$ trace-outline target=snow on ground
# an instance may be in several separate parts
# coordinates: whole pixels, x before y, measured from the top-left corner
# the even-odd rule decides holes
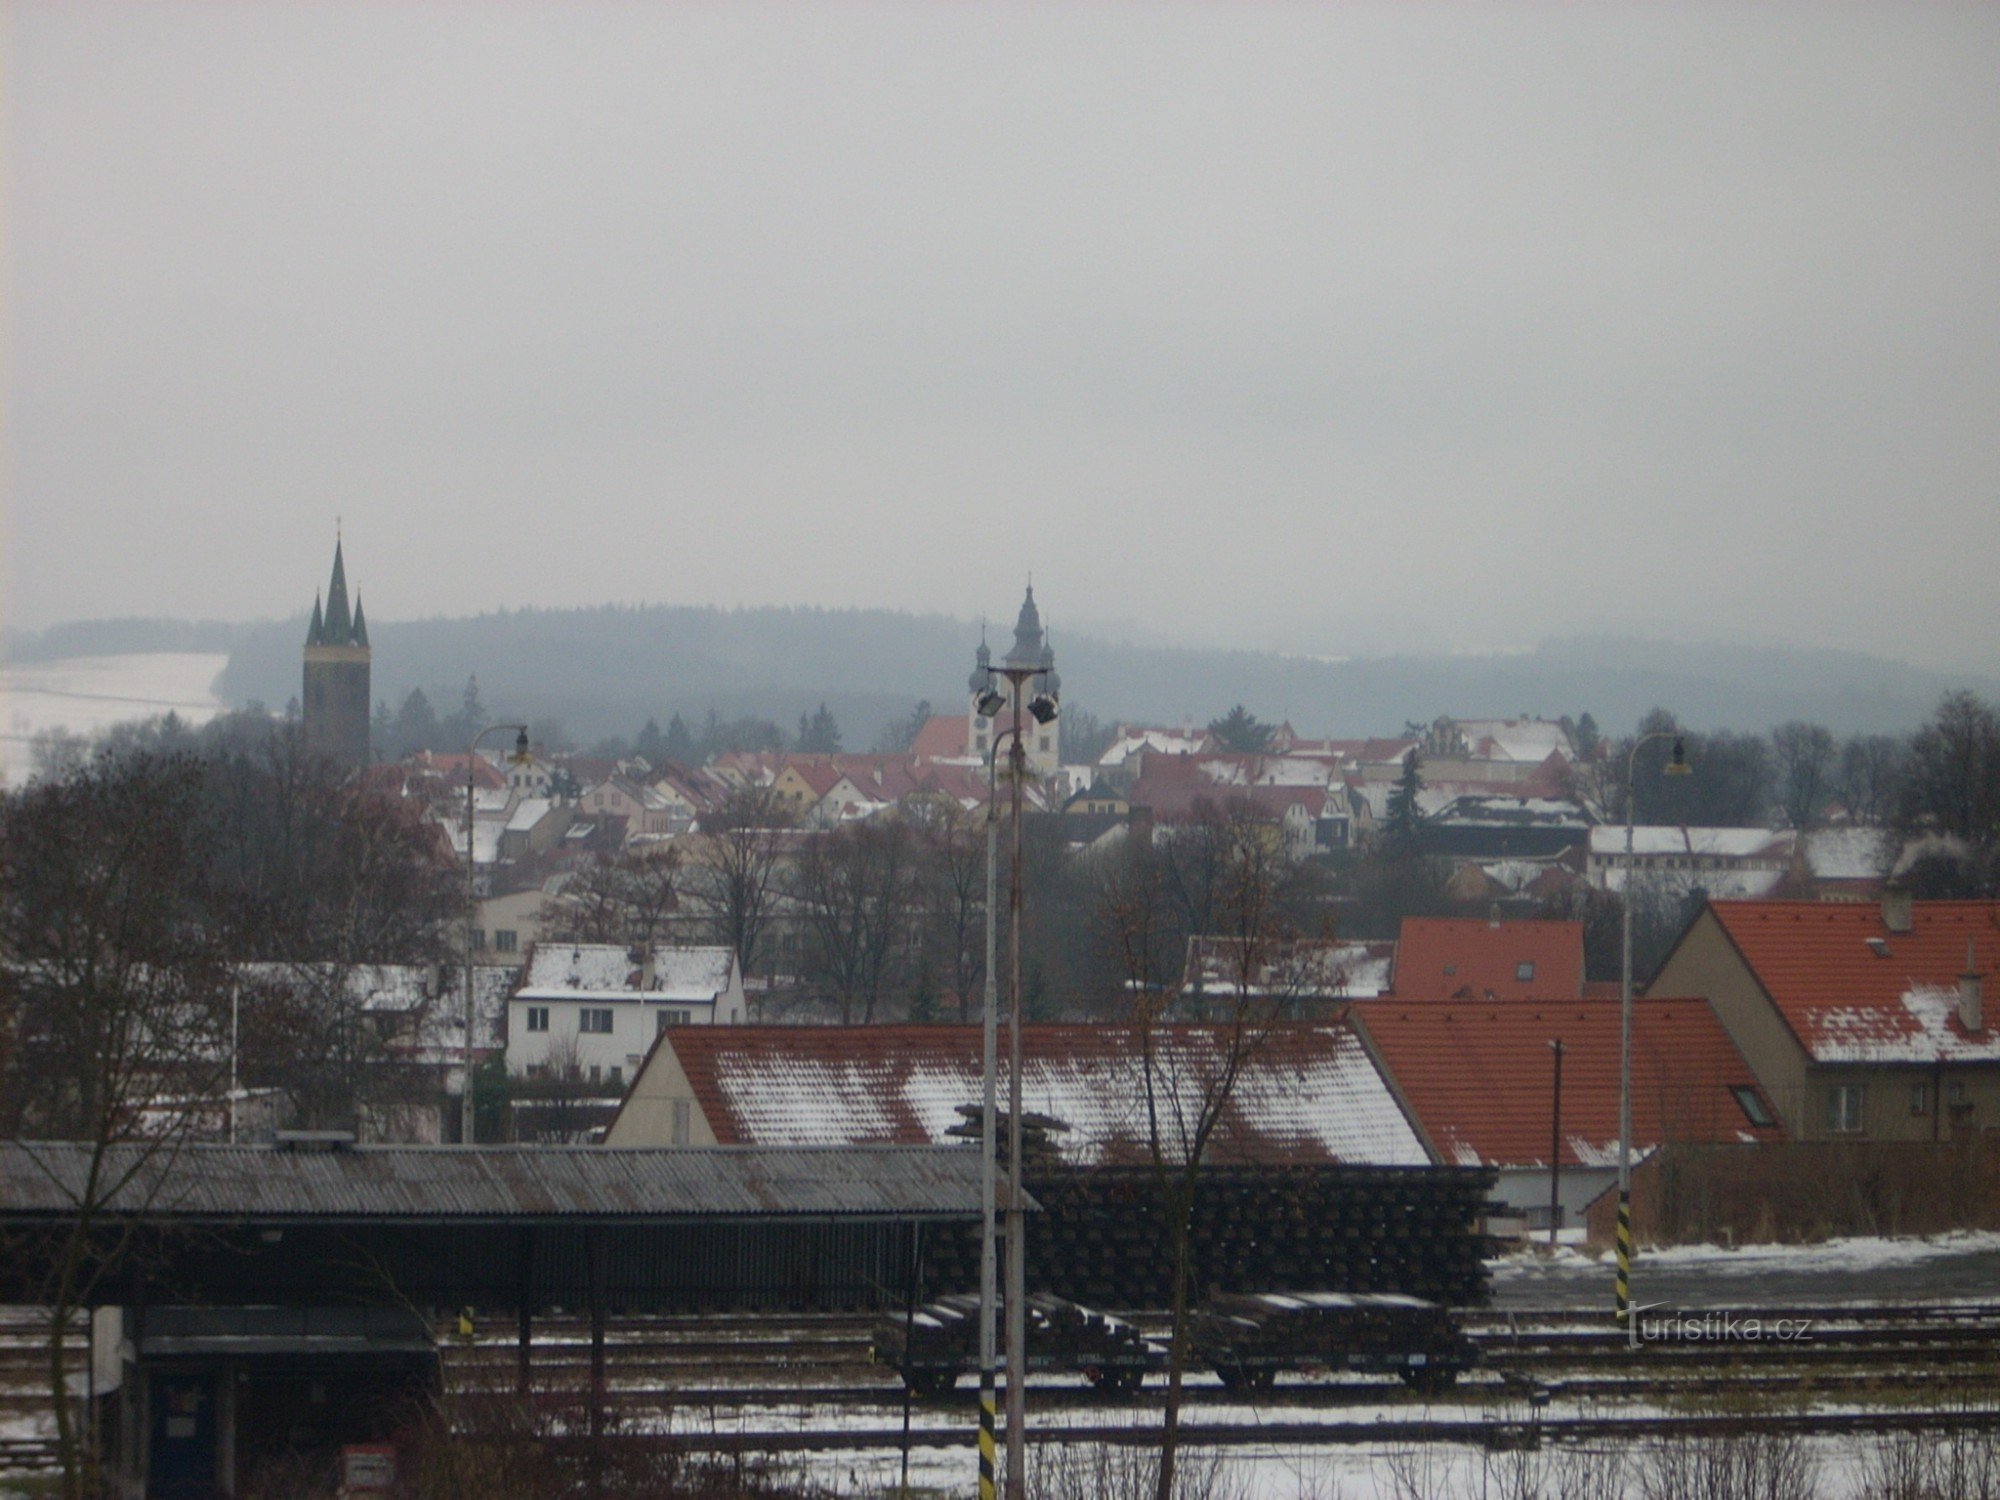
[[[1636,1259],[1655,1267],[1698,1269],[1706,1273],[1825,1272],[1860,1272],[1910,1266],[1945,1257],[2000,1251],[2000,1231],[1954,1231],[1928,1237],[1849,1237],[1808,1244],[1760,1244],[1732,1247],[1709,1244],[1641,1248]],[[1611,1251],[1594,1252],[1564,1243],[1552,1253],[1545,1249],[1518,1251],[1489,1262],[1496,1279],[1533,1274],[1557,1267],[1611,1266]]]
[[[90,737],[121,722],[173,712],[194,723],[205,722],[227,707],[213,689],[229,658],[223,653],[144,653],[123,655],[67,658],[45,662],[0,665],[0,782],[18,786],[32,770],[31,745],[34,735],[55,729]]]
[[[1182,1465],[1197,1473],[1218,1470],[1214,1494],[1233,1500],[1488,1500],[1508,1494],[1604,1493],[1586,1483],[1564,1483],[1617,1463],[1619,1456],[1596,1447],[1551,1446],[1521,1453],[1495,1453],[1460,1445],[1371,1444],[1340,1448],[1301,1448],[1278,1439],[1267,1445],[1245,1446],[1212,1455],[1198,1448],[1183,1449]],[[828,1453],[802,1467],[811,1477],[849,1496],[897,1494],[903,1458],[897,1449]],[[1813,1467],[1814,1491],[1819,1500],[1860,1500],[1868,1493],[1861,1440],[1831,1436],[1805,1440],[1802,1452]],[[969,1443],[963,1450],[912,1449],[908,1459],[912,1494],[957,1494],[971,1491],[977,1466]],[[1033,1446],[1029,1452],[1030,1480],[1050,1465],[1079,1463]],[[1639,1496],[1645,1459],[1627,1454],[1626,1494]],[[1083,1486],[1049,1486],[1051,1493],[1082,1494]],[[1137,1492],[1128,1485],[1106,1493]]]

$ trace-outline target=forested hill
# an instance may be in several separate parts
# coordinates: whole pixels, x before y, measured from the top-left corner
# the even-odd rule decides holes
[[[1611,732],[1627,729],[1647,710],[1662,705],[1703,729],[1764,730],[1792,718],[1819,721],[1839,733],[1913,729],[1952,687],[2000,698],[2000,678],[1946,675],[1855,653],[1587,638],[1555,640],[1516,654],[1388,657],[1330,661],[1257,653],[1136,646],[1064,633],[1058,620],[1053,635],[1066,698],[1104,718],[1205,721],[1240,701],[1265,720],[1289,719],[1302,733],[1382,734],[1437,715],[1580,714],[1587,709]],[[558,718],[578,741],[634,733],[647,718],[757,715],[789,727],[823,700],[833,710],[849,748],[868,748],[880,730],[926,698],[944,712],[960,711],[978,626],[946,617],[870,609],[610,607],[512,611],[459,619],[371,622],[375,694],[394,708],[412,688],[423,688],[441,714],[456,707],[467,676],[477,674],[485,709],[496,717]],[[232,660],[220,686],[229,700],[281,706],[299,691],[303,618],[255,625],[197,628],[204,644],[225,632]],[[158,621],[65,626],[11,645],[14,659],[51,655],[57,643],[104,652],[161,649]],[[1001,653],[1012,634],[997,628],[991,642]]]

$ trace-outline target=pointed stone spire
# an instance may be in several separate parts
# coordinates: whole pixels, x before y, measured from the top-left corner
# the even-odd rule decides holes
[[[1003,662],[1007,667],[1033,669],[1041,667],[1043,651],[1042,630],[1031,583],[1027,588],[1015,629],[1015,641]]]
[[[352,622],[348,601],[341,542],[337,539],[332,575],[327,596],[324,626],[325,644],[343,647],[351,643]]]
[[[317,646],[323,644],[324,636],[324,625],[320,597],[316,592],[307,643],[308,646]]]
[[[356,592],[352,627],[352,644],[361,647],[369,646],[360,593]]]

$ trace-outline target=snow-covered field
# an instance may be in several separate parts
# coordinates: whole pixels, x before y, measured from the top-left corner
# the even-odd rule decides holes
[[[147,653],[96,657],[77,657],[37,663],[0,665],[0,782],[17,787],[32,770],[31,745],[36,734],[59,730],[89,737],[121,722],[173,712],[194,723],[204,722],[226,708],[213,689],[229,658],[222,653]]]

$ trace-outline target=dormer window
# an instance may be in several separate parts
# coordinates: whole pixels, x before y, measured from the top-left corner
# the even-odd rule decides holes
[[[1754,1087],[1744,1086],[1733,1086],[1731,1092],[1751,1125],[1757,1128],[1767,1128],[1777,1124],[1774,1117]]]
[[[1534,979],[1535,966],[1532,961],[1521,961],[1516,968],[1516,979],[1520,982],[1528,982]]]

